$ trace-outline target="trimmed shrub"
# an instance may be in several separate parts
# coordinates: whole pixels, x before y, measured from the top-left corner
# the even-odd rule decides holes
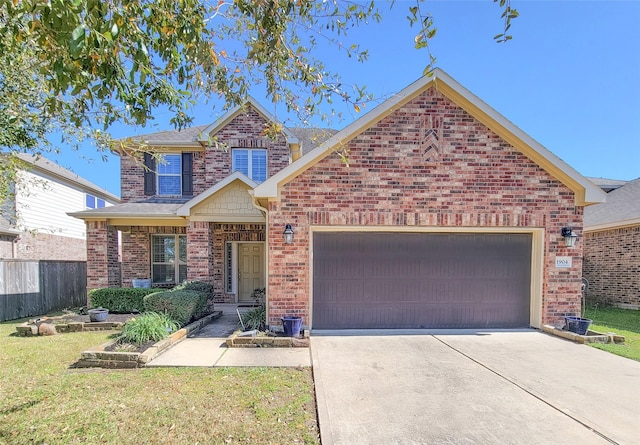
[[[140,316],[127,321],[123,327],[121,335],[118,338],[118,343],[129,343],[137,345],[143,344],[149,341],[160,341],[172,333],[179,329],[178,324],[171,319],[165,314],[153,312],[146,312]]]
[[[214,312],[214,285],[209,283],[200,281],[186,281],[172,288],[175,291],[185,290],[194,291],[202,293],[205,299],[205,303],[199,311],[193,315],[193,319],[197,319]]]
[[[203,293],[207,299],[213,299],[214,293],[214,288],[213,284],[205,282],[199,281],[186,281],[178,285],[173,288],[174,291],[183,290],[195,291]]]
[[[144,304],[145,310],[163,313],[178,323],[183,326],[190,322],[192,319],[203,311],[206,305],[206,299],[205,294],[196,291],[180,290],[174,290],[172,291],[163,291],[150,294],[144,297]]]
[[[157,292],[157,289],[137,288],[102,288],[90,290],[88,294],[91,307],[102,307],[108,309],[113,313],[119,313],[142,312],[145,310],[143,300],[146,295]]]

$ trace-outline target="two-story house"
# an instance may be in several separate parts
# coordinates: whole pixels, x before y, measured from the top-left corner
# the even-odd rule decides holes
[[[135,139],[148,151],[141,160],[121,156],[121,175],[122,203],[116,206],[73,213],[75,217],[85,219],[87,227],[88,288],[131,285],[133,279],[151,279],[153,287],[170,287],[186,280],[199,280],[214,283],[216,302],[236,302],[251,301],[252,291],[265,286],[265,211],[255,204],[249,193],[253,188],[288,165],[306,151],[333,134],[333,130],[285,128],[275,137],[265,134],[267,125],[277,123],[276,119],[255,100],[250,97],[245,104],[229,111],[211,125],[198,126],[179,131],[168,131],[145,135]],[[121,277],[117,271],[117,231],[122,242]]]
[[[89,181],[45,158],[24,154],[17,154],[24,166],[19,169],[12,196],[3,204],[0,216],[0,259],[51,260],[69,260],[84,261],[86,257],[86,224],[66,213],[108,207],[120,202],[119,198]]]
[[[581,299],[583,207],[605,200],[603,191],[439,69],[413,83],[335,134],[327,133],[310,152],[297,132],[284,128],[275,139],[265,136],[265,125],[275,119],[253,99],[243,108],[235,108],[210,126],[150,135],[143,142],[162,157],[145,156],[144,164],[122,157],[122,205],[75,214],[87,223],[88,288],[120,285],[117,269],[117,231],[122,232],[122,284],[129,286],[133,278],[151,278],[155,285],[173,284],[186,279],[213,282],[217,301],[245,301],[253,289],[267,285],[267,324],[278,327],[281,317],[289,313],[303,317],[303,324],[314,329],[361,328],[514,328],[561,322],[564,315],[579,315]],[[348,153],[348,166],[335,152]],[[224,150],[211,146],[212,139],[225,146]]]

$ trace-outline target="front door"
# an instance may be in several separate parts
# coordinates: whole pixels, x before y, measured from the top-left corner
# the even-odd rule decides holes
[[[238,278],[239,282],[238,291],[238,302],[254,302],[251,296],[255,289],[265,287],[264,258],[264,247],[263,243],[243,243],[238,245],[238,259],[239,263],[238,268]]]

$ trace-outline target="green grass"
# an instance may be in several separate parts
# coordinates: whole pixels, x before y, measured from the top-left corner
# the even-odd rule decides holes
[[[319,444],[311,370],[284,368],[160,368],[128,370],[85,370],[69,368],[79,357],[81,351],[107,341],[112,332],[69,333],[46,337],[18,337],[14,335],[16,322],[0,323],[0,444],[63,443],[67,444],[104,443],[165,443],[169,444],[256,443]]]
[[[640,362],[640,311],[636,310],[631,310],[609,307],[587,306],[584,313],[584,317],[594,320],[591,329],[602,333],[613,332],[625,336],[625,344],[610,344],[590,343],[590,346],[607,351],[611,353],[635,360]]]

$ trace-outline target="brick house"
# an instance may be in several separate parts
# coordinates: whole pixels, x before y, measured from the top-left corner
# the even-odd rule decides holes
[[[88,287],[119,286],[115,273],[115,231],[123,232],[122,283],[127,285],[132,278],[152,278],[155,284],[172,283],[186,278],[214,282],[217,301],[242,301],[250,297],[247,292],[264,284],[267,288],[268,324],[278,326],[283,315],[302,315],[304,325],[315,329],[433,327],[538,327],[580,313],[581,241],[573,248],[566,248],[560,231],[566,226],[581,234],[584,206],[604,201],[603,192],[443,72],[437,69],[432,76],[420,79],[339,132],[322,134],[329,137],[311,150],[293,130],[284,128],[276,141],[264,137],[264,125],[274,118],[252,99],[245,108],[233,110],[211,126],[148,136],[149,147],[163,153],[165,163],[153,165],[152,157],[147,156],[148,171],[128,159],[122,158],[122,205],[77,215],[88,223]],[[348,167],[334,152],[348,151]],[[211,147],[213,141],[227,145],[227,152]],[[283,235],[287,227],[293,231],[293,241]]]
[[[606,202],[585,209],[584,220],[584,252],[583,275],[589,282],[589,288],[586,296],[588,301],[594,303],[601,302],[627,308],[640,309],[640,178],[630,181],[605,181],[594,177],[593,182],[595,182],[608,192]]]

